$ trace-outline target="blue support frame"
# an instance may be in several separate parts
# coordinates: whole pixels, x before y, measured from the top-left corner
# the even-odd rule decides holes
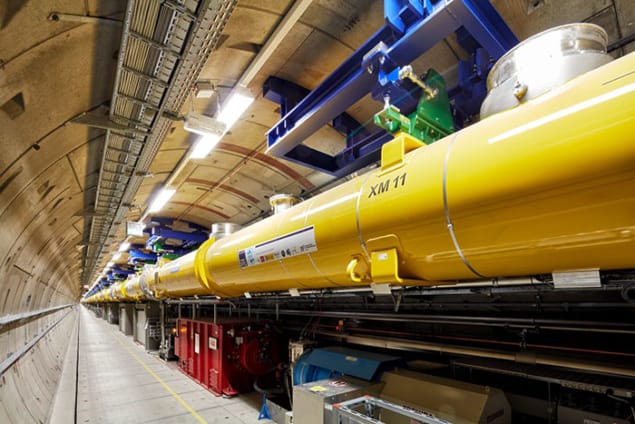
[[[191,232],[177,231],[173,230],[163,227],[154,227],[152,230],[152,238],[173,239],[180,240],[186,243],[196,243],[196,244],[204,242],[208,237],[207,233],[196,231],[198,232]]]
[[[376,97],[381,94],[382,87],[378,81],[380,72],[386,75],[398,67],[407,65],[453,32],[466,31],[473,46],[467,49],[472,58],[468,65],[464,65],[458,87],[450,90],[451,98],[459,104],[455,120],[460,126],[467,116],[474,113],[476,103],[481,103],[484,93],[483,56],[487,52],[486,72],[493,61],[499,58],[517,43],[517,39],[488,0],[385,0],[385,15],[387,23],[316,88],[291,108],[284,98],[272,99],[281,105],[282,119],[267,132],[268,153],[337,176],[343,176],[377,160],[381,145],[392,137],[381,130],[350,141],[345,149],[334,156],[326,155],[301,143],[326,124],[337,121],[337,117],[367,94],[373,91]],[[473,65],[478,67],[478,73],[468,72]]]
[[[120,279],[124,279],[128,277],[128,276],[136,273],[136,270],[132,269],[123,268],[116,266],[111,270],[112,275],[115,279],[119,278]]]
[[[381,41],[395,38],[389,26],[385,25],[317,87],[311,92],[273,127],[267,132],[268,152],[278,156],[282,156],[320,128],[332,120],[370,91],[369,88],[374,84],[375,78],[360,66],[365,53]]]
[[[153,245],[158,242],[168,240],[179,240],[181,243],[177,245],[167,244],[163,246],[162,251],[181,255],[187,253],[208,239],[208,230],[200,225],[189,222],[183,222],[194,231],[183,231],[173,230],[170,226],[174,225],[175,219],[164,217],[153,217],[151,221],[154,225],[143,230],[149,233],[149,237],[145,243],[146,249],[151,250]]]
[[[141,245],[137,245],[134,247],[130,248],[129,253],[129,258],[128,262],[134,264],[141,262],[141,263],[150,262],[156,262],[157,258],[156,253],[147,253],[140,249],[146,246]]]
[[[151,224],[158,224],[163,227],[170,227],[176,222],[185,223],[190,228],[197,231],[208,232],[209,230],[208,228],[191,222],[176,220],[174,218],[153,216],[150,221],[150,225],[146,227],[145,232],[151,233],[151,229],[155,227]]]
[[[339,154],[333,157],[301,144],[295,147],[286,154],[285,158],[300,164],[305,164],[306,158],[311,158],[312,163],[322,169],[326,169],[332,172],[341,169],[347,158],[359,151],[361,147],[372,140],[368,138],[373,135],[367,130],[360,123],[347,113],[341,113],[332,120],[331,126],[346,137],[346,149]],[[281,116],[285,116],[289,110],[293,109],[299,102],[309,94],[310,90],[286,80],[272,76],[263,83],[263,96],[268,99],[280,105]],[[377,132],[386,133],[382,129]]]

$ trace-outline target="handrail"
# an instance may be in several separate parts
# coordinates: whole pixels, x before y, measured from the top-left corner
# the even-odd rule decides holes
[[[54,328],[65,318],[70,314],[70,311],[61,317],[53,323],[48,326],[44,329],[30,341],[25,345],[17,351],[12,354],[7,359],[0,363],[0,377],[7,370],[23,356],[41,340],[48,332]]]
[[[75,304],[68,304],[64,305],[58,306],[37,310],[38,311],[31,311],[23,313],[10,315],[0,316],[0,327],[18,321],[24,320],[29,318],[46,314],[62,309],[73,306]]]

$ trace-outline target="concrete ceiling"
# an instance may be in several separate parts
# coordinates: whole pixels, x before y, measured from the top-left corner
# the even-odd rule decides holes
[[[112,95],[122,26],[48,19],[51,12],[123,20],[126,1],[85,0],[29,1],[8,0],[0,4],[0,204],[0,315],[65,303],[78,298],[81,291],[80,274],[104,147],[105,131],[81,125],[67,125],[70,119],[86,112],[106,116]],[[224,220],[246,225],[268,213],[268,197],[281,192],[304,195],[329,182],[332,177],[265,155],[265,132],[279,120],[278,106],[262,97],[262,82],[272,74],[312,89],[383,24],[383,2],[363,0],[315,0],[247,87],[257,99],[207,158],[188,161],[172,184],[179,190],[160,214],[206,226]],[[226,25],[219,42],[200,72],[198,80],[210,80],[217,88],[217,97],[186,100],[180,114],[192,111],[213,113],[287,12],[291,2],[284,0],[240,0]],[[493,0],[493,4],[521,40],[554,25],[579,21],[594,22],[606,28],[611,44],[635,32],[635,10],[632,0]],[[197,137],[184,131],[182,122],[174,121],[136,194],[125,220],[138,220],[146,210],[153,194],[168,179]],[[415,71],[422,72],[430,66],[445,72],[455,66],[458,49],[451,37],[414,62]],[[343,143],[342,135],[326,127],[312,137],[310,143],[328,151]],[[381,105],[364,98],[348,112],[361,122],[368,122]],[[126,236],[122,225],[105,248],[96,269],[100,271]],[[611,52],[616,57],[635,50],[633,42]]]

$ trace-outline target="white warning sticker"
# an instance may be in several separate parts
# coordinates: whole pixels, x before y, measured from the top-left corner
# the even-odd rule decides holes
[[[274,239],[266,241],[238,252],[238,259],[240,267],[244,268],[282,259],[305,254],[312,252],[317,251],[317,246],[315,240],[314,226],[309,226],[297,231],[283,235]]]

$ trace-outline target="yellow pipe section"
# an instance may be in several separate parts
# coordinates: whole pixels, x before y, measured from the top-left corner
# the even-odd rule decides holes
[[[114,288],[114,297],[119,301],[126,300],[125,289],[125,285],[126,281],[123,281],[115,283]]]
[[[144,274],[148,280],[148,286],[156,298],[175,297],[185,297],[200,294],[203,290],[200,283],[196,278],[195,273],[195,260],[197,252],[194,251],[164,265],[152,272],[148,275]]]
[[[127,301],[132,299],[129,295],[127,291],[127,284],[130,280],[131,279],[135,277],[136,275],[132,276],[128,276],[130,277],[126,280],[120,283],[120,288],[122,299]]]
[[[134,275],[125,282],[125,286],[124,290],[126,295],[126,300],[131,300],[136,301],[145,299],[145,295],[142,290],[140,284],[140,275]]]
[[[135,301],[144,300],[146,296],[140,284],[140,275],[134,275],[127,280],[115,283],[109,287],[102,290],[83,300],[83,303],[121,302],[122,301]]]
[[[205,242],[198,250],[154,271],[156,275],[144,275],[149,289],[159,298],[212,294],[223,297],[241,296],[246,292],[383,284],[426,285],[487,278],[531,275],[578,269],[627,269],[635,266],[635,111],[635,52],[572,80],[561,87],[510,110],[492,116],[426,147],[403,133],[383,147],[381,168],[355,179],[220,240]],[[130,296],[130,284],[125,291]]]
[[[113,302],[121,300],[120,297],[120,292],[117,288],[121,282],[117,282],[110,286],[108,290],[108,294],[110,298]]]
[[[631,54],[577,78],[563,86],[511,110],[490,117],[431,145],[413,150],[402,159],[397,144],[408,150],[413,144],[406,136],[384,146],[381,169],[360,177],[205,247],[205,270],[210,292],[233,297],[249,292],[359,285],[372,283],[435,284],[442,281],[537,274],[584,268],[617,269],[635,267],[635,104],[635,54]],[[293,255],[304,248],[308,253]],[[302,238],[293,234],[304,230]]]

